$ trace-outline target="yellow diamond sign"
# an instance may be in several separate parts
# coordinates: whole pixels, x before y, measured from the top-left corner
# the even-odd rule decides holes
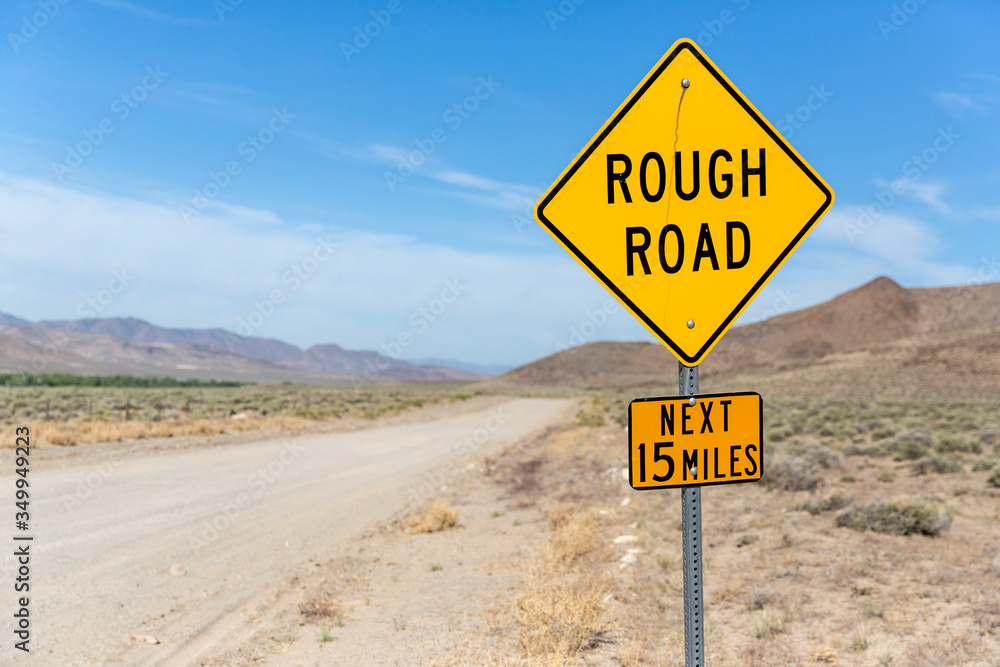
[[[691,40],[680,40],[670,49],[539,201],[534,212],[539,223],[687,366],[697,366],[833,204],[833,191]]]

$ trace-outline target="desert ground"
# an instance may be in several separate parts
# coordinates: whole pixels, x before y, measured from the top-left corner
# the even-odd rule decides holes
[[[33,491],[34,659],[47,664],[196,664],[224,647],[240,646],[286,606],[297,607],[299,591],[294,582],[296,573],[326,559],[342,544],[392,516],[410,513],[435,491],[423,476],[448,480],[485,448],[507,445],[572,413],[570,401],[485,397],[407,413],[362,427],[259,436],[245,434],[210,440],[147,440],[72,448],[56,446],[36,448],[30,478]],[[14,577],[17,567],[12,551],[4,560],[4,575]],[[4,470],[0,483],[14,489],[14,475]]]
[[[644,343],[597,343],[570,349],[492,380],[469,385],[385,385],[362,388],[282,385],[156,390],[7,387],[0,394],[8,447],[18,423],[33,429],[33,653],[15,656],[0,639],[4,660],[51,665],[683,665],[680,493],[676,490],[634,492],[627,484],[625,410],[631,398],[674,394],[677,365],[662,348]],[[701,391],[755,390],[765,398],[764,477],[759,482],[703,489],[706,663],[721,666],[795,665],[1000,666],[1000,398],[995,313],[982,305],[954,310],[955,295],[907,290],[879,281],[826,304],[776,318],[760,332],[737,329],[703,372]],[[835,342],[837,327],[878,330],[877,340],[803,348],[795,343],[818,336]],[[751,345],[769,331],[780,331],[787,344],[762,357]],[[13,489],[13,449],[1,449],[0,487]],[[13,577],[14,558],[4,555],[3,577]],[[3,618],[11,619],[13,598],[1,600]]]
[[[41,446],[34,454],[37,524],[35,652],[25,661],[39,664],[370,665],[682,665],[683,661],[679,491],[633,492],[625,480],[624,410],[630,391],[527,398],[465,393],[383,413],[381,418],[348,417],[281,432],[233,429],[229,434],[132,439],[102,444]],[[763,482],[704,489],[706,643],[709,665],[1000,665],[1000,401],[977,398],[826,398],[773,395],[765,414],[767,452]],[[0,485],[14,483],[5,468]]]

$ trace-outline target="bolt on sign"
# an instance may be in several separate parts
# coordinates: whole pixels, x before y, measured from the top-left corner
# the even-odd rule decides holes
[[[697,366],[833,204],[833,191],[693,42],[684,38],[674,44],[543,196],[534,209],[537,221],[667,347],[686,366]]]
[[[763,471],[763,401],[755,391],[661,398],[641,398],[633,400],[628,406],[629,484],[637,490],[750,482],[759,481]]]

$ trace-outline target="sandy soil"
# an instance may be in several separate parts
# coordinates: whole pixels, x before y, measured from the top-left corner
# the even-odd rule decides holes
[[[459,528],[430,535],[405,535],[396,524],[353,540],[296,575],[297,593],[269,629],[238,650],[218,655],[212,665],[268,664],[307,667],[323,665],[420,665],[448,667],[475,665],[683,666],[682,589],[679,494],[676,490],[636,493],[622,477],[624,435],[620,427],[582,428],[568,425],[504,448],[496,459],[482,460],[439,492],[438,499],[461,510]],[[709,663],[718,667],[752,667],[821,664],[833,665],[931,667],[1000,665],[1000,565],[997,525],[999,492],[984,482],[985,471],[914,476],[907,462],[851,456],[836,460],[815,492],[770,490],[761,483],[704,489],[706,632]],[[585,650],[564,655],[532,656],[516,617],[532,562],[554,536],[546,517],[559,506],[597,514],[597,530],[589,567],[612,582],[609,596],[601,597],[609,630]],[[863,503],[876,498],[937,498],[953,513],[954,523],[939,537],[886,535],[835,527],[834,511],[813,514],[802,508],[808,501],[841,493]],[[329,600],[331,613],[323,619],[302,613],[317,599]]]
[[[553,423],[565,423],[575,411],[576,401],[493,397],[433,408],[398,417],[366,430],[258,438],[247,436],[217,440],[209,446],[194,441],[35,449],[32,472],[32,653],[25,662],[58,665],[136,664],[171,665],[242,662],[240,647],[284,649],[300,638],[281,619],[304,600],[299,576],[335,561],[329,585],[355,586],[366,578],[402,576],[425,567],[418,555],[372,573],[350,559],[351,542],[382,522],[407,514],[454,480],[472,463]],[[412,600],[404,603],[409,612],[381,614],[375,600],[370,622],[410,628],[443,622],[429,614],[413,614]],[[0,655],[9,658],[14,594],[0,598]],[[14,489],[10,454],[0,459],[0,489]],[[0,577],[9,582],[16,575],[11,553],[4,556]],[[457,540],[454,563],[475,544]],[[438,581],[431,579],[425,593],[439,595]],[[373,652],[386,643],[375,634],[370,645]]]

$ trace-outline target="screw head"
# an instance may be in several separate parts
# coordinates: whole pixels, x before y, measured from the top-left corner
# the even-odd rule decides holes
[[[691,474],[695,477],[697,477],[698,473],[698,468],[691,468],[690,470]]]
[[[691,85],[689,79],[685,78],[681,80],[681,84],[683,88],[687,88]]]
[[[695,323],[693,319],[687,321],[687,326],[689,329],[693,329],[695,325]]]
[[[689,400],[689,404],[690,406],[694,406],[696,403],[696,399],[695,397],[691,397]]]

